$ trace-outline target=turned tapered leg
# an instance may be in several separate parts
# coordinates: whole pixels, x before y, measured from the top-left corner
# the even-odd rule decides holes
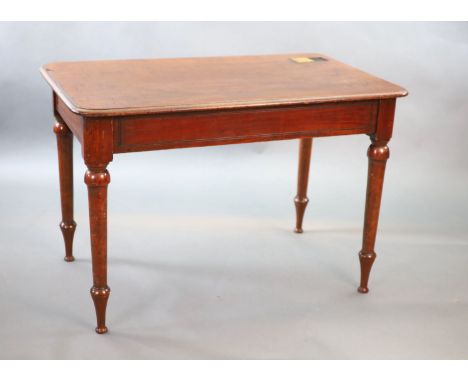
[[[364,222],[363,240],[362,249],[359,254],[361,270],[361,277],[360,284],[358,291],[362,293],[367,293],[369,276],[372,265],[377,255],[374,250],[376,238],[380,208],[384,177],[386,163],[389,156],[389,149],[387,145],[387,141],[373,141],[368,150],[368,176],[365,213]]]
[[[73,136],[69,128],[63,124],[57,123],[53,126],[57,139],[59,170],[61,205],[62,219],[60,226],[63,236],[65,244],[65,255],[64,260],[68,262],[74,261],[72,246],[74,234],[76,227],[76,223],[73,216]]]
[[[312,143],[312,138],[301,138],[300,141],[299,154],[298,177],[297,194],[294,200],[296,209],[296,222],[295,233],[302,233],[303,231],[302,227],[304,214],[307,205],[309,200],[307,196],[307,192],[309,172],[311,155]]]
[[[106,309],[107,303],[110,293],[110,289],[107,284],[107,187],[110,182],[110,176],[105,167],[91,168],[89,166],[84,178],[88,188],[91,245],[93,278],[93,285],[90,291],[95,306],[97,321],[96,332],[100,334],[106,333],[108,329],[105,324]]]

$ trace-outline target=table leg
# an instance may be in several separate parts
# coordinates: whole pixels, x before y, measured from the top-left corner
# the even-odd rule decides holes
[[[62,220],[60,226],[63,236],[65,244],[65,255],[64,260],[68,262],[74,261],[72,246],[74,234],[76,227],[76,222],[74,221],[73,212],[73,135],[69,128],[65,125],[57,122],[54,126],[54,130],[57,140],[59,170],[60,190],[61,204]]]
[[[298,177],[297,194],[294,200],[295,205],[296,209],[296,224],[295,233],[302,233],[303,231],[302,227],[304,214],[307,205],[309,200],[307,196],[307,192],[309,172],[311,155],[312,143],[312,138],[301,138],[300,141],[299,154]]]
[[[110,289],[107,284],[107,187],[110,182],[110,176],[105,167],[88,167],[84,179],[88,189],[90,224],[91,247],[92,257],[93,285],[90,291],[95,306],[97,321],[96,332],[100,334],[106,333],[108,329],[105,324],[106,309],[108,298],[110,294]]]
[[[373,136],[372,143],[368,150],[368,156],[369,160],[368,167],[368,176],[366,201],[362,249],[359,254],[361,270],[361,277],[360,284],[358,291],[365,294],[369,291],[368,286],[368,280],[372,265],[377,255],[374,250],[376,238],[379,215],[386,163],[389,156],[389,149],[387,145],[388,141],[384,140],[377,140]]]

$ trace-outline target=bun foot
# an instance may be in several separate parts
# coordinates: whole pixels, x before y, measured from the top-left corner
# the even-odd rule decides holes
[[[75,260],[74,256],[65,256],[64,259],[64,261],[68,262],[72,262],[75,261]]]
[[[297,228],[297,226],[294,230],[294,232],[299,234],[302,233],[303,233],[303,229],[301,228]]]

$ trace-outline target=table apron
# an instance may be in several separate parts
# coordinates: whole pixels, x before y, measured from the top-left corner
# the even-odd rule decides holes
[[[332,103],[290,107],[243,110],[184,113],[117,118],[113,123],[114,153],[218,145],[311,137],[357,134],[371,134],[375,131],[379,104],[378,100],[368,101]]]

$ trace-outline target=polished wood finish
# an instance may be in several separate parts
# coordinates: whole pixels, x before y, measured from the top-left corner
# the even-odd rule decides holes
[[[54,94],[54,104],[55,116],[57,120],[63,121],[62,125],[63,124],[67,126],[73,133],[80,143],[83,143],[83,131],[84,121],[83,117],[79,115],[74,113],[64,104],[62,100]]]
[[[90,226],[93,280],[93,285],[90,291],[95,306],[97,321],[96,333],[102,334],[108,331],[105,322],[107,302],[110,294],[110,289],[107,283],[107,189],[110,182],[110,175],[106,168],[109,162],[113,160],[112,147],[112,122],[105,119],[93,119],[85,121],[83,132],[83,148],[82,152],[84,161],[88,168],[85,174],[84,179],[88,189],[88,194]]]
[[[296,211],[296,222],[295,233],[303,233],[302,224],[305,210],[309,201],[307,194],[308,183],[312,144],[312,138],[304,138],[300,139],[299,154],[298,177],[297,194],[294,200]]]
[[[118,119],[114,124],[114,153],[216,145],[290,139],[313,136],[318,137],[334,135],[365,134],[372,133],[378,109],[378,101],[361,101],[342,104],[321,104],[297,107],[267,108],[252,110],[244,110],[217,112],[167,114],[150,117],[130,117]]]
[[[284,55],[190,58],[174,59],[65,62],[50,63],[42,67],[42,73],[57,94],[73,112],[83,115],[98,117],[107,116],[140,115],[170,112],[256,108],[269,106],[302,105],[314,103],[371,100],[397,97],[406,95],[406,91],[400,87],[321,54],[313,53],[296,53]],[[293,59],[299,57],[320,58],[306,63],[297,63]]]
[[[367,153],[369,162],[368,167],[368,176],[365,211],[362,249],[359,253],[359,257],[361,269],[361,279],[358,291],[365,294],[369,291],[368,286],[369,274],[376,257],[375,246],[382,193],[386,163],[390,153],[389,149],[387,145],[392,135],[395,106],[395,100],[383,100],[380,106],[376,129],[375,133],[371,135],[371,139],[372,143],[369,148]]]
[[[110,175],[104,166],[89,166],[85,174],[84,180],[88,188],[89,211],[90,221],[91,244],[93,279],[93,285],[90,291],[95,307],[97,319],[97,323],[96,332],[100,334],[106,333],[108,329],[105,324],[105,319],[107,302],[110,294],[110,289],[107,283],[107,188],[110,181]]]
[[[301,232],[304,211],[308,201],[307,189],[312,143],[312,138],[339,135],[368,134],[372,141],[369,151],[369,171],[362,250],[359,256],[361,264],[361,280],[359,291],[367,292],[370,269],[375,257],[375,244],[385,165],[388,154],[387,144],[391,137],[396,98],[407,94],[405,89],[319,54],[298,54],[266,56],[79,62],[64,62],[45,65],[40,71],[53,89],[54,113],[58,122],[56,129],[58,144],[64,228],[73,221],[72,189],[71,132],[78,138],[86,167],[85,182],[88,188],[93,278],[91,293],[96,309],[97,333],[107,333],[105,318],[110,289],[107,282],[107,188],[111,178],[106,168],[115,154],[142,151],[291,139],[300,139],[298,182],[296,204],[296,232]],[[71,259],[71,239],[65,239],[67,257]],[[73,230],[66,227],[64,236]]]
[[[59,226],[62,232],[65,244],[65,255],[64,260],[68,262],[74,261],[73,250],[73,239],[76,227],[76,222],[74,221],[73,200],[73,136],[66,124],[56,123],[53,129],[57,139],[60,191],[61,202],[62,220]]]

